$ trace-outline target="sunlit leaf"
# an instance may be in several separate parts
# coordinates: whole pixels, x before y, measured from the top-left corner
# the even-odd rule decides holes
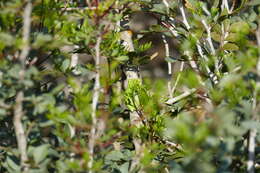
[[[225,50],[229,50],[234,51],[235,50],[239,50],[239,47],[235,44],[231,43],[227,43],[223,45],[222,49]]]

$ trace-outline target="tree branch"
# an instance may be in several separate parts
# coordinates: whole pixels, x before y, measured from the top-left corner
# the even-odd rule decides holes
[[[100,56],[100,52],[101,36],[98,36],[97,41],[95,47],[95,61],[96,73],[95,78],[94,91],[92,101],[92,111],[91,115],[92,121],[92,125],[89,137],[88,149],[90,158],[88,163],[89,173],[92,173],[92,170],[94,158],[94,151],[96,136],[97,121],[96,114],[97,106],[100,93]]]
[[[196,90],[194,87],[193,89],[186,91],[182,94],[176,97],[172,98],[167,101],[166,100],[166,104],[173,104],[177,102],[190,95],[194,93]]]
[[[28,170],[28,166],[26,163],[28,160],[27,151],[27,141],[25,131],[23,127],[22,120],[23,114],[24,116],[22,103],[24,98],[24,95],[22,91],[20,91],[17,95],[15,101],[16,103],[14,107],[14,117],[13,121],[15,132],[19,150],[21,155],[20,158],[20,163],[23,171],[25,172]]]
[[[30,0],[27,0],[27,4],[24,10],[23,19],[23,32],[22,34],[23,48],[19,58],[21,62],[24,65],[30,49],[29,41],[30,35],[31,19],[31,17],[32,5]]]
[[[210,45],[211,49],[213,55],[215,55],[215,50],[213,46],[213,44],[211,38],[210,29],[206,23],[204,22],[206,21],[202,21],[207,31],[208,36],[207,39]],[[192,58],[189,52],[190,51],[185,51],[184,54],[189,57],[189,62],[191,67],[197,72],[199,72],[199,69],[196,63]],[[180,9],[184,24],[188,31],[191,28],[187,20],[184,9],[183,5],[181,3]],[[213,72],[211,72],[207,64],[206,65],[206,70],[211,80],[214,84],[217,84],[218,82],[218,80],[216,76]],[[207,63],[208,59],[204,54],[203,55],[202,49],[200,45],[199,39],[196,44],[196,46],[200,55],[204,61],[205,60]]]
[[[22,170],[22,172],[27,172],[29,168],[29,166],[26,162],[28,161],[27,151],[27,141],[25,131],[23,127],[22,120],[23,115],[24,117],[23,109],[23,105],[24,95],[23,91],[19,91],[16,97],[15,101],[13,122],[19,151],[20,151],[20,162]],[[21,83],[22,83],[24,79],[25,67],[26,63],[26,59],[29,53],[30,49],[30,37],[31,17],[32,5],[30,0],[28,0],[24,10],[23,19],[22,37],[23,43],[23,47],[21,53],[19,57],[19,61],[21,65],[21,69],[19,73],[20,84]]]

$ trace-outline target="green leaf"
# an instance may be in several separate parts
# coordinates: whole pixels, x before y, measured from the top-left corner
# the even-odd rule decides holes
[[[33,156],[36,163],[38,164],[44,160],[47,156],[49,152],[48,153],[49,146],[48,144],[44,144],[40,146],[35,148],[33,152]]]
[[[156,4],[153,5],[154,8],[152,10],[153,12],[164,13],[165,13],[166,9],[164,4],[160,3]]]
[[[250,129],[256,129],[260,130],[260,122],[251,120],[246,121],[242,122],[242,126],[247,129],[249,130]]]
[[[249,25],[244,21],[238,21],[240,22],[233,23],[230,27],[230,31],[233,32],[238,33],[247,34],[249,33],[250,29]]]
[[[6,46],[10,46],[14,43],[14,39],[13,36],[7,33],[1,32],[0,35],[0,50]]]
[[[214,41],[221,42],[221,35],[215,32],[212,32],[211,35]]]
[[[62,62],[61,69],[64,73],[65,72],[69,69],[71,61],[69,60],[71,59],[66,59]]]
[[[260,5],[260,0],[251,0],[248,4],[249,6],[253,6]]]
[[[213,7],[217,8],[219,4],[219,0],[214,0]]]
[[[2,116],[3,118],[6,114],[8,112],[4,109],[0,108],[0,120]]]
[[[232,74],[233,75],[228,75],[222,78],[219,85],[224,88],[227,88],[232,86],[236,81],[240,79],[240,76]]]
[[[124,159],[124,154],[119,151],[112,151],[106,155],[105,160],[108,161],[119,161],[123,159]]]
[[[145,51],[149,49],[150,48],[151,48],[152,43],[150,42],[143,44],[139,46],[139,51]]]
[[[240,35],[236,33],[228,33],[230,34],[226,37],[225,41],[235,42],[239,40],[240,39]]]
[[[44,34],[40,33],[41,34],[38,34],[35,41],[32,46],[35,48],[38,48],[45,45],[51,41],[52,41],[52,36],[48,34]]]
[[[6,160],[6,162],[9,168],[10,168],[14,171],[19,171],[20,170],[20,166],[14,162],[11,158],[11,157],[8,156]]]
[[[119,169],[121,173],[129,173],[128,169],[129,167],[129,162],[127,162],[123,164],[119,166],[118,165],[118,169]]]
[[[227,43],[223,45],[222,49],[225,50],[231,50],[229,51],[239,50],[239,47],[235,44],[231,43]]]
[[[229,15],[228,14],[228,12],[226,8],[225,7],[223,11],[221,11],[220,17],[225,16]]]
[[[126,61],[130,60],[129,59],[129,57],[125,55],[120,56],[115,58],[116,60],[121,62]]]

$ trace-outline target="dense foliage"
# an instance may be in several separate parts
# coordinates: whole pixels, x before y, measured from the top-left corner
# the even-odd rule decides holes
[[[0,160],[0,172],[119,172],[123,173],[132,172],[184,172],[204,173],[219,172],[258,172],[260,161],[260,125],[259,121],[260,105],[260,0],[254,0],[138,0],[22,0],[0,0]],[[122,41],[122,32],[128,28],[122,25],[126,19],[137,11],[141,11],[154,15],[159,22],[141,32],[147,34],[158,33],[178,41],[178,57],[165,56],[165,70],[168,64],[181,63],[180,69],[175,69],[173,74],[161,79],[150,77],[139,77],[131,79],[125,73],[126,69],[138,74],[139,67],[156,61],[144,53],[152,46],[150,42],[141,46],[133,36],[134,50],[127,49]],[[138,123],[130,118],[133,113],[140,118]],[[165,50],[167,53],[167,42],[165,42]]]

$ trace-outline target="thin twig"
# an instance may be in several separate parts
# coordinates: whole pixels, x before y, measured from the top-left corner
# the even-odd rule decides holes
[[[162,39],[165,46],[165,54],[166,58],[169,58],[170,57],[169,52],[169,45],[166,39],[165,35],[162,35]],[[171,77],[168,81],[167,87],[168,85],[168,92],[171,99],[173,96],[171,90],[172,90],[171,87]],[[167,62],[168,66],[168,75],[171,75],[172,73],[172,64],[169,62]]]
[[[165,54],[166,58],[169,58],[170,57],[169,48],[169,44],[167,40],[166,39],[165,35],[162,35],[162,39],[165,46]],[[168,63],[168,74],[171,75],[172,73],[171,63],[169,61]]]
[[[207,40],[210,47],[211,53],[214,57],[216,54],[215,48],[214,48],[211,35],[211,27],[207,25],[206,21],[205,21],[203,18],[202,23],[204,26],[206,30],[207,34]],[[215,62],[215,69],[218,75],[220,72],[219,65],[219,61],[217,56]]]
[[[179,150],[183,150],[182,146],[179,144],[166,140],[165,139],[165,143],[168,145],[170,145],[170,146],[175,148]]]
[[[176,37],[179,36],[178,31],[177,33],[176,28],[172,22],[171,20],[170,26],[168,23],[167,23],[163,21],[161,21],[161,23],[164,27],[168,28],[172,35]]]
[[[95,47],[95,63],[96,73],[95,78],[94,91],[92,101],[92,111],[91,115],[92,121],[91,131],[90,131],[88,147],[89,153],[89,161],[88,163],[89,173],[92,173],[92,170],[94,158],[94,151],[96,136],[97,121],[96,114],[97,106],[100,93],[100,52],[101,36],[98,36],[97,41]]]
[[[219,83],[217,76],[212,72],[211,71],[206,63],[208,62],[208,57],[205,55],[204,55],[201,47],[199,42],[198,40],[196,46],[199,53],[199,54],[205,62],[205,65],[206,71],[208,74],[211,80],[215,85]]]
[[[181,15],[182,13],[183,22],[187,29],[190,30],[191,27],[190,26],[187,20],[186,16],[183,5],[181,3],[180,7]]]
[[[188,60],[191,67],[195,72],[199,73],[199,68],[196,62],[194,61],[190,51],[186,51],[188,50],[184,51],[184,53],[182,53],[188,57]]]
[[[221,31],[222,33],[221,38],[220,47],[222,47],[229,41],[224,40],[228,37],[229,33],[228,31],[229,29],[229,25],[228,28],[225,28],[225,26],[223,22],[221,25]]]
[[[175,91],[181,76],[181,72],[183,71],[184,67],[184,62],[181,62],[181,64],[180,68],[179,73],[175,82],[174,86],[171,91],[171,92],[173,95]]]
[[[228,14],[232,13],[231,12],[229,8],[228,0],[223,0],[221,6],[222,11],[225,9],[227,9]]]
[[[63,11],[78,11],[91,10],[95,10],[98,8],[96,7],[64,7],[60,9]]]
[[[236,5],[236,1],[238,0],[231,0],[233,1],[232,4],[231,9],[230,7],[230,12],[231,14],[234,9]]]
[[[190,52],[186,51],[184,53],[187,57],[188,55],[190,65],[194,71],[199,72],[199,69],[196,63],[193,59],[190,54]],[[187,20],[183,5],[181,3],[180,9],[182,16],[184,25],[185,25],[188,30],[191,28]],[[209,75],[209,76],[211,80],[214,84],[217,84],[218,82],[217,78],[215,74],[211,72],[207,64],[204,66],[206,66],[206,70]],[[198,51],[200,55],[203,59],[203,60],[208,61],[208,58],[203,54],[202,49],[200,45],[199,39],[196,44]],[[212,51],[213,49],[213,51],[215,55],[215,50],[213,46],[213,45],[211,38],[211,34],[210,37],[207,37],[211,39],[209,40],[212,46],[211,47]],[[210,35],[210,32],[209,33]]]
[[[169,58],[170,56],[169,49],[169,45],[166,39],[165,35],[162,35],[162,37],[165,47],[165,54],[166,58]],[[171,87],[171,77],[168,81],[168,92],[171,99],[173,96],[171,90],[172,90]],[[169,4],[167,0],[163,0],[164,5],[165,5],[168,16],[169,16],[170,8]],[[167,63],[168,67],[168,75],[172,75],[172,66],[171,62],[169,62]]]
[[[194,71],[199,72],[199,69],[196,63],[193,59],[191,55],[190,51],[186,51],[188,50],[184,51],[184,55],[185,55],[187,56],[191,67]],[[187,20],[183,5],[181,3],[180,8],[181,13],[183,20],[183,22],[187,30],[191,30],[189,29],[191,28]]]
[[[204,26],[206,30],[207,34],[207,40],[210,47],[210,48],[212,55],[215,55],[216,53],[215,48],[214,48],[211,36],[211,30],[210,25],[209,27],[204,19],[203,18],[202,23]]]
[[[166,11],[168,15],[169,14],[170,6],[167,0],[162,0],[162,1],[166,7]]]
[[[177,102],[190,95],[194,93],[196,90],[194,87],[193,89],[186,91],[182,94],[176,97],[170,99],[166,101],[166,104],[173,104]]]
[[[204,6],[203,4],[202,9],[209,17],[211,14],[212,13],[210,13],[205,5]]]

